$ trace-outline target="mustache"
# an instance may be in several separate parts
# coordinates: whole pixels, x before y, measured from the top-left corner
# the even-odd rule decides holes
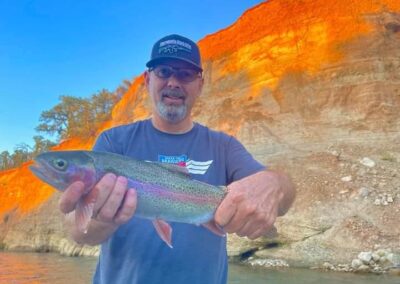
[[[166,89],[162,91],[161,94],[163,97],[166,96],[176,98],[185,98],[185,95],[183,91],[178,89]]]

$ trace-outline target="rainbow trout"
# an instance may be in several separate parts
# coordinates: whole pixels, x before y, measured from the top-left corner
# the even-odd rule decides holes
[[[222,229],[217,226],[213,220],[216,209],[226,195],[226,187],[219,187],[191,179],[186,168],[174,165],[155,162],[140,161],[121,155],[106,152],[84,151],[54,151],[40,154],[35,159],[35,164],[29,168],[38,178],[61,191],[65,190],[70,184],[78,180],[84,182],[86,190],[85,195],[89,193],[101,178],[107,173],[113,173],[118,176],[125,176],[128,180],[128,187],[136,189],[137,193],[137,205],[135,216],[152,220],[155,228],[160,237],[171,247],[171,241],[172,229],[166,221],[181,222],[199,225],[203,225],[218,235],[224,235]],[[93,215],[94,201],[88,201],[83,196],[75,208],[76,224],[84,233]]]

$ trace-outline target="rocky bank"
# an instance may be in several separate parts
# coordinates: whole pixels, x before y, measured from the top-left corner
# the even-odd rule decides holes
[[[236,23],[200,41],[205,68],[205,90],[194,110],[196,120],[213,128],[225,131],[239,138],[258,159],[272,168],[283,170],[291,175],[298,192],[296,201],[289,213],[277,221],[278,238],[252,241],[229,235],[229,255],[232,261],[241,261],[252,265],[310,267],[345,271],[398,272],[400,260],[400,112],[400,1],[337,1],[328,7],[324,1],[285,1],[271,0],[246,11]],[[30,187],[29,181],[19,185],[22,175],[33,181],[25,166],[0,175],[0,197],[7,206],[2,207],[0,225],[0,244],[4,249],[15,250],[55,251],[69,255],[98,255],[98,248],[82,247],[70,242],[62,227],[61,217],[57,209],[58,194],[42,186]],[[150,103],[144,90],[143,79],[140,75],[113,111],[113,118],[102,129],[148,117]],[[79,139],[62,143],[60,149],[79,148]],[[22,210],[21,200],[39,200],[30,210]],[[37,190],[49,191],[48,198],[37,199]],[[89,147],[91,142],[86,142],[85,147]]]

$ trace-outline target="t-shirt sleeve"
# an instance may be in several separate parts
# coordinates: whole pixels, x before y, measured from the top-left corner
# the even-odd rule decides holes
[[[108,152],[115,152],[115,149],[113,149],[110,138],[107,133],[108,132],[102,132],[98,137],[93,147],[94,152],[95,151]]]
[[[231,136],[228,142],[228,145],[226,149],[227,174],[228,180],[228,184],[234,181],[238,180],[255,173],[260,171],[266,169],[266,167],[253,158],[253,157],[237,139]]]

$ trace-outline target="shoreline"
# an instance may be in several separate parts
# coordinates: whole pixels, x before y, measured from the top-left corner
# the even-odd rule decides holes
[[[341,264],[333,265],[327,262],[320,267],[318,266],[309,266],[299,263],[300,264],[293,263],[289,264],[286,260],[280,259],[263,259],[251,257],[243,260],[237,257],[228,257],[228,264],[236,265],[249,268],[262,269],[268,270],[291,269],[314,270],[324,273],[324,272],[328,273],[332,272],[337,273],[348,273],[356,275],[381,275],[400,276],[400,265],[389,267],[384,270],[378,270],[374,271],[368,270],[359,270],[353,269],[348,265]],[[6,249],[0,242],[0,253],[43,254],[53,254],[66,257],[90,258],[97,259],[99,255],[100,250],[99,246],[91,247],[77,245],[75,249],[69,250],[68,254],[66,250],[62,252],[59,250],[52,250],[48,248],[39,248],[35,249],[24,247],[19,247],[12,249]]]

